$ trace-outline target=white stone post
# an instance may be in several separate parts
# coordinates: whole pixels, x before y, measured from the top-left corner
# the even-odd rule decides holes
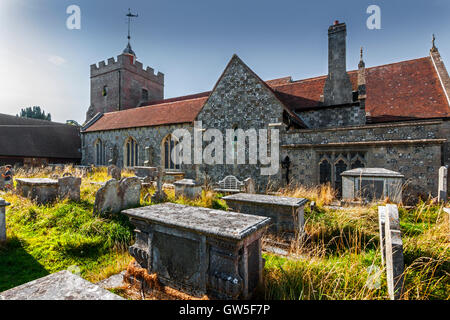
[[[398,210],[396,205],[390,204],[386,205],[385,226],[386,265],[387,283],[389,296],[391,300],[396,300],[401,299],[403,293],[404,271],[403,249],[400,230]]]
[[[438,202],[442,202],[440,201],[446,202],[448,193],[447,193],[448,169],[446,166],[442,166],[439,170],[438,190]]]
[[[379,227],[380,239],[380,245],[381,255],[382,265],[385,265],[386,254],[385,235],[385,227],[386,207],[384,206],[378,206]]]
[[[0,198],[0,242],[2,242],[6,241],[6,206],[8,206],[11,204]]]

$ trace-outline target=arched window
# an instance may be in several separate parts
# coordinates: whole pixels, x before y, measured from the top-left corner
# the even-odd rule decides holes
[[[329,161],[325,159],[321,161],[319,166],[320,174],[320,179],[319,183],[322,184],[331,183],[331,173],[332,173],[331,169],[331,165]]]
[[[105,165],[105,160],[106,156],[105,151],[106,149],[104,144],[102,140],[101,139],[97,139],[97,140],[95,143],[95,164],[98,165]]]
[[[168,170],[176,170],[180,169],[180,165],[173,162],[172,155],[174,151],[174,147],[177,145],[178,141],[174,136],[170,135],[168,135],[163,139],[162,146],[162,153],[161,158],[165,169]]]
[[[105,86],[103,86],[102,95],[103,96],[107,96],[108,92],[108,88],[105,84]]]
[[[124,165],[127,167],[131,167],[138,166],[138,162],[139,152],[138,143],[131,137],[127,139],[127,140],[124,147],[124,156],[125,154],[124,161]]]
[[[347,164],[344,160],[340,159],[342,160],[336,161],[335,166],[335,189],[337,190],[338,196],[339,197],[341,197],[342,193],[342,178],[341,173],[342,173],[348,169]]]

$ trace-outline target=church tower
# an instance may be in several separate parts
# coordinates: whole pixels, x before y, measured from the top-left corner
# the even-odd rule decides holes
[[[135,52],[132,49],[130,43],[130,34],[128,30],[128,43],[126,47],[116,60],[113,58],[109,58],[106,63],[102,61],[97,64],[90,65],[90,106],[86,114],[86,122],[93,118],[98,113],[104,113],[140,107],[150,102],[164,99],[164,74],[159,72],[155,74],[154,69],[149,67],[144,70],[142,62],[137,61]],[[129,19],[136,16],[129,12],[127,15]]]

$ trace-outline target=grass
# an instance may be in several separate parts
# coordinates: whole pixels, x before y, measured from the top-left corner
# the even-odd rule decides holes
[[[7,210],[8,241],[0,247],[0,292],[51,273],[76,266],[84,278],[92,282],[97,282],[126,269],[132,259],[127,252],[127,247],[133,243],[133,229],[126,217],[119,215],[109,218],[93,217],[92,212],[96,192],[100,187],[99,182],[107,180],[106,168],[94,168],[91,173],[84,174],[70,167],[55,170],[41,169],[16,171],[16,177],[50,177],[55,174],[61,175],[66,171],[83,177],[81,188],[81,202],[59,201],[51,205],[43,206],[9,192],[0,196],[13,204]],[[335,192],[328,186],[309,188],[298,185],[279,190],[280,195],[305,198],[316,203],[315,209],[305,206],[305,229],[307,236],[291,244],[288,257],[265,253],[265,283],[260,299],[388,299],[385,274],[381,261],[379,243],[377,205],[345,207],[338,210],[327,207],[335,201]],[[412,210],[399,206],[400,223],[404,248],[405,266],[405,299],[450,299],[449,228],[449,218],[441,205],[421,201]],[[166,189],[168,201],[182,204],[226,210],[227,206],[221,195],[207,189],[202,192],[202,196],[196,200],[175,197],[173,189]],[[151,205],[150,198],[145,196],[154,192],[154,188],[149,188],[141,192],[141,205]],[[116,293],[124,295],[122,288],[116,288]],[[133,172],[127,171],[122,176],[131,176]]]

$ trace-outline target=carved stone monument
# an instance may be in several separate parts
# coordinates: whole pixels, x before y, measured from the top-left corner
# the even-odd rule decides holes
[[[438,201],[441,202],[445,202],[447,201],[448,193],[448,188],[447,184],[448,180],[448,169],[446,166],[442,166],[439,170],[438,189]]]
[[[0,242],[2,242],[6,241],[6,206],[8,206],[11,204],[0,198]]]
[[[191,295],[200,297],[206,294],[214,298],[224,299],[250,298],[257,287],[262,283],[264,262],[261,255],[261,237],[270,222],[270,218],[198,207],[193,207],[170,203],[166,203],[121,211],[129,216],[131,223],[135,226],[136,240],[135,244],[129,248],[129,252],[136,260],[141,267],[146,269],[149,274],[156,273],[159,281],[163,284],[185,292]]]

